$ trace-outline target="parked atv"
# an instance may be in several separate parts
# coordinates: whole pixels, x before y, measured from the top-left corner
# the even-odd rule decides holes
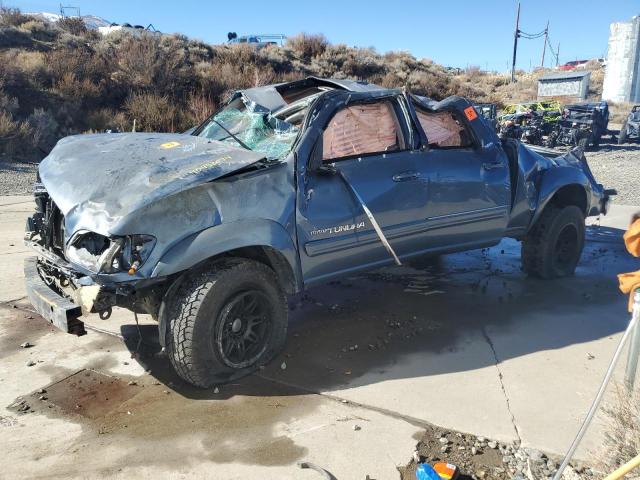
[[[555,135],[553,135],[555,125],[546,120],[542,113],[537,114],[533,114],[522,129],[521,140],[524,143],[552,148],[555,146]]]
[[[598,103],[587,103],[567,105],[564,110],[562,119],[558,123],[553,140],[557,144],[564,145],[577,146],[585,150],[592,146],[597,149],[599,146],[602,136],[608,132],[609,111],[607,102],[603,101]]]
[[[498,126],[498,134],[500,139],[503,140],[510,138],[516,140],[521,140],[524,126],[533,115],[529,112],[520,112],[511,114],[503,115]]]
[[[628,117],[623,124],[618,137],[618,144],[622,144],[632,140],[637,142],[640,138],[640,105],[635,105],[632,109]]]
[[[555,101],[543,101],[541,102],[530,102],[507,105],[503,108],[502,113],[498,120],[502,122],[506,120],[511,116],[515,114],[532,113],[541,114],[545,120],[550,123],[555,123],[562,117],[562,108],[559,102]]]

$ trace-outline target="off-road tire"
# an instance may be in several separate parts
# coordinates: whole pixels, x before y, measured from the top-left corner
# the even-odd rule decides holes
[[[169,358],[177,374],[190,384],[203,388],[228,382],[249,374],[275,357],[285,345],[288,321],[288,309],[285,295],[273,270],[261,263],[246,259],[232,258],[220,261],[198,271],[189,274],[169,301],[166,349]],[[223,312],[234,298],[248,291],[255,291],[264,296],[264,304],[268,310],[268,335],[264,349],[253,363],[240,368],[233,368],[227,364],[219,342]]]
[[[528,275],[545,279],[559,278],[573,275],[581,255],[584,246],[585,230],[585,218],[581,209],[574,205],[561,207],[552,204],[547,206],[536,223],[522,242],[521,252],[522,268]]]
[[[622,144],[626,143],[627,139],[627,123],[625,122],[622,126],[622,127],[619,133],[618,140],[618,144]]]

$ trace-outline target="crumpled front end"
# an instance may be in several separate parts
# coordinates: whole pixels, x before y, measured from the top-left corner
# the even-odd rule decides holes
[[[27,258],[24,266],[25,282],[29,299],[40,315],[62,330],[71,333],[81,334],[85,332],[83,324],[78,318],[85,313],[98,313],[105,317],[109,315],[113,306],[117,304],[116,296],[117,290],[116,285],[101,285],[95,282],[91,275],[101,272],[111,270],[121,262],[124,267],[135,268],[135,260],[124,248],[124,242],[114,240],[89,232],[77,232],[70,242],[66,243],[65,218],[42,184],[36,183],[35,188],[36,212],[27,220],[24,238],[25,244],[32,248],[39,256]]]

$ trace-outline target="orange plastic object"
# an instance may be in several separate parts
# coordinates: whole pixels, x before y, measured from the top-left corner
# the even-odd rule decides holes
[[[632,311],[633,301],[633,297],[635,289],[640,288],[640,270],[633,272],[619,274],[618,277],[620,286],[620,290],[624,293],[630,294],[629,303],[628,307],[630,312]],[[624,236],[625,244],[629,253],[636,257],[640,256],[640,220],[635,220],[630,226]]]
[[[442,462],[438,462],[433,465],[434,469],[442,479],[447,480],[455,480],[458,476],[459,472],[457,466],[448,463]]]

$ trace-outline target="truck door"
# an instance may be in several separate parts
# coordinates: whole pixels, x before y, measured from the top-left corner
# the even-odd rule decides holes
[[[509,166],[506,155],[497,144],[498,139],[485,124],[473,125],[473,122],[483,122],[471,106],[463,109],[454,107],[430,110],[412,102],[423,143],[419,156],[418,167],[421,177],[428,180],[429,196],[426,212],[428,233],[425,237],[425,248],[432,250],[456,250],[486,246],[499,242],[507,227],[511,200]]]
[[[413,149],[413,136],[409,132],[406,112],[396,96],[387,96],[371,102],[371,95],[361,96],[351,92],[332,92],[331,100],[321,107],[313,125],[320,131],[313,153],[324,171],[310,169],[306,164],[307,159],[298,158],[297,236],[304,281],[308,285],[363,268],[392,263],[394,259],[385,248],[350,186],[354,189],[366,204],[398,256],[406,255],[416,249],[419,243],[417,234],[423,226],[427,192],[427,186],[417,169],[418,152]]]

